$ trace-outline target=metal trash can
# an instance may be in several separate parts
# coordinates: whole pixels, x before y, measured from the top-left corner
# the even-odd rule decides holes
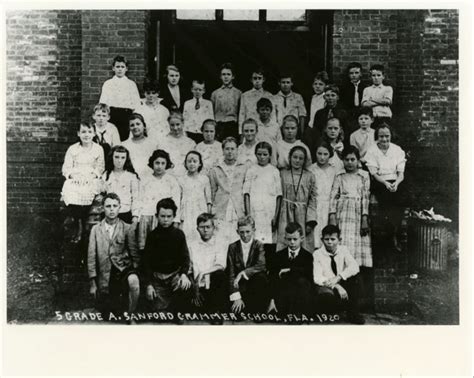
[[[433,221],[414,218],[410,218],[409,221],[410,226],[408,240],[409,249],[412,253],[412,262],[415,268],[439,271],[446,270],[448,258],[448,222]]]

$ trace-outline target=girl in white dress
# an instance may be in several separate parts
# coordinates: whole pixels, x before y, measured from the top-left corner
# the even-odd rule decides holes
[[[323,142],[316,148],[316,162],[309,169],[315,176],[316,181],[317,215],[317,225],[315,228],[314,234],[315,248],[322,248],[321,233],[322,230],[328,223],[329,205],[331,190],[336,173],[336,168],[330,163],[330,159],[334,154],[332,147],[325,142]]]
[[[178,179],[182,189],[181,212],[181,221],[182,229],[185,234],[188,243],[195,240],[199,240],[200,236],[197,230],[197,226],[196,221],[198,216],[203,213],[210,213],[212,209],[211,189],[210,184],[209,177],[201,172],[203,168],[202,155],[196,151],[189,151],[185,158],[185,166],[188,173]]]
[[[201,154],[203,162],[203,173],[208,174],[211,168],[215,166],[218,161],[222,159],[222,146],[220,142],[215,139],[216,135],[216,130],[217,124],[215,120],[209,119],[203,122],[201,129],[203,136],[203,141],[198,144],[195,149]]]
[[[279,170],[270,163],[272,152],[272,148],[270,144],[266,142],[260,142],[256,144],[255,153],[258,164],[251,166],[247,171],[243,187],[245,210],[246,214],[250,215],[254,218],[256,227],[255,238],[261,241],[265,244],[274,244],[273,232],[276,228],[277,209],[280,207],[282,196],[281,180]]]
[[[96,194],[100,193],[101,183],[100,178],[104,170],[104,154],[101,146],[93,142],[95,134],[94,126],[89,124],[80,124],[77,134],[80,141],[70,146],[67,150],[62,168],[62,173],[66,180],[64,183],[61,194],[61,198],[64,202],[70,215],[77,224],[77,233],[72,242],[78,242],[81,240],[84,226],[92,203]]]

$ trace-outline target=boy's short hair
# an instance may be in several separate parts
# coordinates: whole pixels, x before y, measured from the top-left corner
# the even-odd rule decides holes
[[[334,155],[334,150],[330,144],[331,143],[325,142],[327,141],[322,141],[322,142],[318,144],[316,148],[316,153],[320,146],[321,147],[326,148],[328,150],[330,157],[333,157]]]
[[[324,91],[324,92],[331,91],[337,94],[338,96],[339,94],[339,87],[337,85],[333,84],[329,84],[325,86]]]
[[[292,80],[293,80],[293,74],[288,72],[281,72],[279,76],[279,80],[288,78]]]
[[[91,129],[95,132],[96,128],[95,129],[95,124],[91,122],[81,122],[78,127],[77,129],[79,132],[81,127],[85,127]]]
[[[170,209],[173,211],[173,215],[176,216],[177,211],[177,207],[173,199],[171,198],[164,198],[157,202],[156,209],[156,214],[159,214],[159,210],[162,209]]]
[[[178,111],[171,111],[167,119],[168,123],[171,119],[176,118],[177,118],[181,120],[181,122],[184,122],[184,118],[182,113]]]
[[[358,62],[351,62],[347,67],[347,72],[351,71],[350,70],[350,69],[355,68],[360,68],[358,69],[362,70],[362,65]]]
[[[252,216],[248,215],[241,217],[238,219],[237,226],[238,228],[244,226],[248,226],[248,225],[252,226],[253,229],[255,229],[255,222]]]
[[[343,159],[347,156],[351,154],[354,154],[357,158],[357,160],[360,160],[360,153],[358,148],[352,145],[347,145],[343,150],[341,154],[341,156]]]
[[[107,198],[108,199],[117,200],[120,204],[121,202],[120,197],[115,193],[111,192],[106,194],[105,194],[102,200],[102,205],[104,205]]]
[[[256,105],[257,109],[257,111],[261,108],[266,107],[271,108],[269,109],[273,110],[273,106],[271,100],[267,98],[263,97],[262,98],[258,100]]]
[[[379,136],[379,133],[380,129],[388,129],[393,139],[394,135],[393,131],[391,127],[388,123],[384,122],[381,122],[376,128],[374,132],[374,139],[377,140]]]
[[[303,229],[301,225],[299,223],[295,222],[289,222],[285,228],[285,232],[289,234],[292,234],[298,231],[301,237],[303,234]]]
[[[167,73],[168,75],[169,71],[174,71],[178,73],[180,73],[179,68],[175,65],[171,64],[173,65],[170,65],[166,66],[165,71],[166,69],[166,75]]]
[[[214,221],[215,217],[213,214],[207,213],[202,213],[197,217],[196,221],[196,225],[199,226],[200,223],[203,223],[209,221],[209,220],[212,221],[213,226],[215,226],[215,222]]]
[[[317,72],[314,78],[313,83],[316,80],[323,81],[321,82],[325,83],[325,84],[329,82],[329,76],[327,72],[325,71],[320,71],[318,72]]]
[[[158,81],[154,80],[149,80],[149,79],[144,81],[143,88],[144,92],[154,92],[159,93],[159,85]]]
[[[205,120],[204,120],[201,126],[201,130],[202,132],[204,130],[204,126],[208,124],[212,124],[216,130],[217,126],[217,122],[213,119],[207,119]]]
[[[102,103],[98,103],[100,104],[95,105],[93,109],[93,112],[94,114],[98,111],[106,112],[109,116],[110,114],[110,107],[106,104]]]
[[[153,164],[156,159],[161,158],[165,159],[166,161],[166,165],[165,169],[168,169],[173,167],[174,166],[170,158],[170,157],[169,153],[164,150],[160,149],[158,149],[153,152],[148,161],[148,165],[152,170],[153,168]]]
[[[374,70],[381,71],[383,75],[385,68],[384,70],[384,66],[381,64],[374,64],[370,67],[370,71]]]
[[[203,85],[205,88],[205,83],[203,79],[199,78],[197,79],[193,79],[192,81],[191,88],[194,84]]]
[[[247,118],[242,124],[242,129],[243,131],[243,127],[248,124],[253,124],[258,132],[258,124],[256,120],[252,118]]]
[[[334,225],[327,225],[322,229],[321,236],[323,237],[326,235],[331,235],[335,233],[340,237],[341,232],[338,226]]]
[[[222,141],[222,149],[224,149],[227,144],[230,143],[235,143],[236,147],[238,144],[236,138],[235,138],[231,136],[227,137]]]
[[[118,55],[113,58],[112,67],[116,64],[114,63],[120,62],[125,64],[128,69],[128,63],[127,59],[123,56],[122,55]]]
[[[361,106],[358,111],[357,114],[357,118],[361,116],[362,115],[367,115],[371,118],[373,119],[374,118],[373,113],[373,111],[371,107],[365,106]]]
[[[222,64],[220,68],[220,72],[221,71],[224,69],[229,69],[232,73],[233,75],[234,73],[234,71],[232,63],[228,62],[227,62],[223,64]]]
[[[259,67],[255,68],[252,72],[252,76],[254,74],[257,74],[263,76],[265,79],[265,72],[263,68],[264,67]]]
[[[269,153],[270,157],[272,154],[272,148],[271,144],[265,141],[261,141],[263,142],[258,142],[255,147],[255,153],[257,153],[257,150],[260,149],[266,149]]]

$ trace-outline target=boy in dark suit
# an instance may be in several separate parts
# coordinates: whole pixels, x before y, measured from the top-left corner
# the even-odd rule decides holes
[[[303,236],[303,231],[301,225],[297,223],[289,223],[285,229],[285,239],[288,247],[277,252],[269,266],[271,286],[273,291],[273,298],[270,306],[270,310],[275,310],[282,314],[310,314],[313,300],[313,257],[311,253],[301,247]]]
[[[128,312],[133,313],[137,306],[140,291],[138,276],[136,270],[139,263],[139,256],[132,226],[118,218],[120,207],[120,199],[116,193],[108,193],[103,200],[105,219],[92,227],[89,239],[88,254],[88,274],[90,281],[90,293],[97,301],[99,309],[103,312],[109,312],[118,311],[117,304],[120,304],[120,297],[124,294],[128,294]]]
[[[357,62],[353,62],[348,65],[347,70],[348,80],[346,80],[340,89],[340,96],[341,102],[343,106],[349,113],[353,119],[356,115],[357,111],[361,105],[362,101],[363,90],[368,86],[361,81],[362,71],[362,67],[360,63]]]
[[[160,92],[162,98],[161,105],[165,106],[170,112],[176,111],[183,112],[184,104],[187,99],[189,99],[188,91],[185,90],[180,82],[180,72],[177,66],[173,65],[166,66],[166,85],[164,85]]]
[[[246,311],[254,313],[266,313],[269,301],[268,288],[268,279],[266,274],[265,259],[265,253],[263,245],[260,241],[254,239],[255,227],[255,222],[251,216],[244,216],[238,220],[237,230],[240,240],[229,245],[227,257],[227,268],[229,283],[230,300],[232,303],[231,308],[233,312],[240,312],[245,309]]]

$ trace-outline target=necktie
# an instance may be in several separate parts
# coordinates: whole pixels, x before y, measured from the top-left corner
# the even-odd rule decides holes
[[[107,131],[102,131],[104,132],[99,132],[100,138],[100,144],[103,144],[105,142],[104,135],[106,132]]]
[[[293,251],[290,251],[290,260],[293,260],[295,258],[295,254],[297,254]]]
[[[195,110],[198,110],[200,107],[199,99],[196,99]]]
[[[286,96],[282,97],[284,98],[284,108],[288,107],[287,106],[287,97]]]
[[[329,109],[327,119],[333,118],[334,116],[332,110],[333,109]]]
[[[358,84],[354,84],[355,89],[354,94],[354,106],[358,107],[359,106],[359,102],[358,85],[360,84],[356,83]]]
[[[335,276],[336,274],[336,277],[338,273],[337,272],[337,266],[335,261],[335,257],[334,255],[330,255],[331,261],[331,268]]]

